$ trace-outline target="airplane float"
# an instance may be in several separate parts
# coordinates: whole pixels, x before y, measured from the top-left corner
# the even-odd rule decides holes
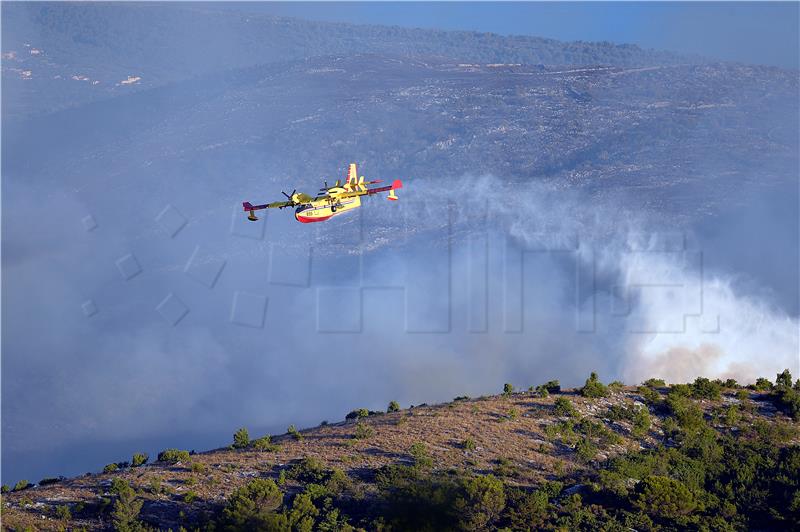
[[[294,210],[296,220],[303,223],[320,222],[325,221],[333,217],[360,207],[362,196],[370,196],[378,193],[389,192],[387,200],[398,200],[395,191],[403,186],[401,180],[394,180],[392,185],[369,189],[367,185],[381,183],[382,180],[364,182],[364,176],[358,177],[355,162],[349,165],[348,177],[343,185],[338,179],[332,187],[328,187],[327,181],[316,197],[294,190],[291,194],[282,193],[288,200],[260,205],[253,205],[248,202],[243,202],[243,210],[249,213],[247,218],[252,221],[259,220],[255,215],[256,210],[275,208],[298,207]]]

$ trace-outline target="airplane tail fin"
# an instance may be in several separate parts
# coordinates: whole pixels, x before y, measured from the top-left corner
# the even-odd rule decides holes
[[[399,198],[396,195],[395,190],[399,189],[403,187],[401,179],[395,179],[391,185],[370,189],[366,190],[368,195],[373,195],[379,193],[385,192],[389,192],[387,199],[395,201]]]
[[[255,212],[255,207],[249,202],[243,202],[243,210],[249,213],[247,218],[251,221],[257,221],[258,219],[255,215],[254,210]]]
[[[393,183],[389,192],[389,194],[387,197],[388,200],[396,201],[398,198],[395,193],[396,188],[397,189],[402,188],[402,181],[398,179],[396,179]]]
[[[349,166],[348,176],[347,179],[347,183],[351,185],[356,185],[358,182],[356,163],[351,163]]]

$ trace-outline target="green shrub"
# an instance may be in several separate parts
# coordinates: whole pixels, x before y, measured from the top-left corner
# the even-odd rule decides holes
[[[137,519],[143,505],[143,501],[137,497],[135,492],[130,484],[119,478],[114,478],[112,482],[111,493],[117,496],[113,506],[112,519],[115,530],[123,532],[141,530],[141,526]]]
[[[368,417],[370,411],[364,408],[360,408],[355,410],[354,410],[347,414],[346,417],[347,420],[355,419],[357,420],[361,418]]]
[[[470,438],[466,438],[462,443],[462,448],[466,451],[473,451],[476,449],[476,445],[474,441]]]
[[[184,462],[190,460],[190,455],[188,451],[171,448],[160,452],[157,459],[159,462],[163,462],[171,464],[175,464],[179,462]]]
[[[329,473],[327,478],[324,483],[324,488],[329,496],[330,495],[336,497],[351,489],[353,484],[349,477],[341,469],[333,468]]]
[[[736,389],[740,388],[738,383],[735,379],[729,378],[724,381],[723,386],[724,387],[728,389]]]
[[[790,372],[788,368],[782,372],[777,375],[775,383],[775,386],[783,386],[791,388],[793,383],[792,382],[792,377]]]
[[[283,503],[283,494],[272,479],[253,479],[246,485],[235,490],[229,499],[226,506],[223,510],[220,529],[225,530],[290,530],[288,519],[275,512]]]
[[[196,492],[192,490],[187,491],[183,496],[183,501],[187,503],[190,503],[197,499],[198,496]]]
[[[519,419],[519,410],[516,408],[512,408],[508,410],[507,418],[512,421]]]
[[[732,427],[737,425],[741,419],[740,409],[735,405],[730,405],[725,411],[725,424]]]
[[[103,469],[103,473],[111,473],[116,472],[119,468],[117,464],[115,463],[110,463],[112,464],[107,464]]]
[[[671,438],[675,437],[678,433],[680,428],[675,418],[670,416],[668,416],[663,419],[662,424],[662,430],[666,438]]]
[[[679,426],[686,431],[693,431],[702,428],[705,424],[702,410],[690,399],[682,395],[677,394],[672,390],[668,395],[666,401],[670,411],[674,416]]]
[[[432,467],[433,461],[424,443],[420,442],[415,442],[410,448],[410,453],[414,460],[414,464],[417,468],[424,469],[428,469]]]
[[[608,388],[603,383],[599,381],[598,376],[595,372],[592,372],[582,388],[579,390],[582,396],[591,398],[606,397],[608,394]]]
[[[623,390],[625,385],[621,381],[615,380],[608,385],[608,389],[615,392],[619,392],[619,391]]]
[[[63,521],[68,521],[72,519],[72,516],[68,505],[58,505],[55,510],[56,518]]]
[[[497,528],[492,525],[498,521],[506,505],[506,499],[503,482],[491,475],[469,477],[462,482],[460,493],[456,498],[453,504],[455,514],[459,516],[459,525],[462,530],[487,530]]]
[[[574,417],[578,415],[577,411],[570,400],[566,398],[562,397],[558,397],[554,403],[554,415],[561,416]]]
[[[11,487],[6,484],[2,484],[2,488],[1,486],[0,491],[2,493],[7,493],[11,491]]]
[[[800,391],[792,386],[792,376],[788,369],[777,375],[776,383],[770,395],[777,408],[782,410],[792,417],[795,421],[800,421]]]
[[[692,397],[705,399],[718,400],[721,398],[721,391],[722,387],[720,383],[708,379],[703,377],[698,377],[691,386],[692,390]]]
[[[644,381],[643,385],[651,388],[662,387],[666,386],[666,382],[662,379],[658,378],[651,378],[645,381]]]
[[[660,393],[654,389],[648,386],[639,386],[637,391],[642,397],[646,403],[653,406],[657,406],[661,402],[662,398]]]
[[[28,480],[19,480],[15,485],[13,491],[20,491],[28,488],[31,486]]]
[[[512,530],[542,530],[548,516],[549,504],[547,493],[541,490],[537,490],[531,493],[525,493],[520,500],[509,509],[508,515]]]
[[[607,419],[613,421],[619,421],[623,420],[632,421],[635,417],[636,413],[636,409],[632,406],[620,405],[614,404],[609,407],[604,416]]]
[[[559,438],[560,430],[560,425],[557,423],[552,423],[545,426],[544,431],[546,437],[548,441],[554,441]]]
[[[497,463],[493,469],[493,473],[499,477],[515,477],[519,476],[519,470],[512,460],[508,458],[504,457],[499,457],[495,462]]]
[[[661,476],[647,476],[637,484],[635,493],[631,502],[634,507],[647,513],[654,517],[664,519],[673,519],[690,514],[696,509],[698,505],[692,492],[682,483],[672,478]]]
[[[560,393],[561,389],[560,384],[558,380],[553,380],[546,382],[543,386],[549,393],[553,394]]]
[[[749,392],[745,389],[739,389],[736,393],[736,399],[740,401],[741,402],[748,400],[750,396]]]
[[[588,437],[579,439],[577,444],[575,448],[577,456],[583,461],[587,463],[593,460],[597,453],[597,447]]]
[[[471,397],[466,395],[462,396],[458,396],[453,399],[453,401],[457,402],[460,401],[466,401],[471,399]]]
[[[773,385],[767,378],[759,377],[756,381],[754,385],[751,385],[752,388],[758,391],[767,391],[772,389]]]
[[[507,396],[511,395],[514,391],[514,386],[510,383],[505,383],[504,386],[503,391],[503,395]]]
[[[208,466],[205,464],[201,462],[195,461],[193,461],[191,465],[191,470],[192,472],[197,473],[204,474],[208,472]]]
[[[607,428],[604,424],[584,418],[573,424],[574,429],[579,433],[591,438],[598,438],[603,445],[616,444],[621,443],[622,439],[617,433]],[[573,422],[570,419],[568,423]]]
[[[633,420],[633,427],[631,432],[634,437],[641,438],[647,434],[651,425],[651,421],[648,409],[643,407],[636,410]]]
[[[365,423],[357,422],[354,434],[354,438],[359,440],[371,438],[374,434],[374,429]]]
[[[295,426],[295,425],[291,424],[287,429],[287,433],[293,437],[294,439],[299,441],[303,440],[303,435],[299,432]]]
[[[304,457],[290,468],[287,475],[289,478],[307,483],[312,483],[321,484],[327,479],[328,475],[322,462],[313,457]]]
[[[247,448],[250,444],[250,439],[248,430],[244,426],[235,432],[233,436],[233,442],[232,447],[235,449],[243,449]]]
[[[396,412],[400,411],[400,406],[398,402],[396,401],[391,401],[388,406],[387,411],[388,413]]]
[[[544,385],[540,385],[535,387],[535,392],[538,397],[544,398],[548,397],[550,393],[548,389]]]
[[[132,457],[131,466],[134,467],[138,467],[144,465],[149,460],[149,456],[145,453],[134,453]]]
[[[154,476],[149,479],[148,484],[149,489],[151,493],[158,495],[162,492],[162,478],[158,476]]]
[[[273,452],[279,449],[279,446],[271,443],[271,436],[267,435],[253,441],[252,445],[255,450],[265,452]]]
[[[693,389],[691,385],[678,383],[670,386],[669,394],[677,396],[686,397],[691,397],[693,394]]]
[[[316,507],[310,494],[306,493],[300,493],[295,496],[292,502],[291,510],[289,511],[287,517],[290,528],[299,532],[310,532],[313,530],[316,517],[320,514],[320,510]]]

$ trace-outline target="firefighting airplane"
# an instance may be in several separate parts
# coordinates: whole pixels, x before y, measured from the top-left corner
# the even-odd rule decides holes
[[[248,202],[243,202],[243,210],[249,213],[247,218],[252,221],[259,220],[255,215],[256,210],[275,208],[296,207],[295,214],[296,220],[303,223],[320,222],[325,221],[333,217],[361,206],[361,196],[367,196],[383,192],[389,192],[387,200],[398,200],[395,189],[403,188],[401,180],[394,180],[392,185],[369,189],[366,185],[377,184],[383,180],[364,182],[364,176],[358,177],[355,163],[350,164],[346,182],[342,185],[338,179],[333,187],[328,187],[327,181],[316,198],[304,193],[299,193],[295,190],[290,194],[283,193],[289,201],[276,202],[260,205],[253,205]]]

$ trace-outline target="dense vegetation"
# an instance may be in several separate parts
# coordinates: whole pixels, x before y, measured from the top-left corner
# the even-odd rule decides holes
[[[567,474],[546,475],[533,485],[519,482],[521,464],[512,457],[496,459],[490,472],[458,467],[441,468],[426,441],[416,441],[406,450],[406,458],[367,471],[347,472],[310,455],[271,467],[234,490],[223,504],[209,503],[201,513],[179,515],[191,529],[222,531],[269,530],[293,531],[400,530],[713,530],[792,529],[800,526],[800,431],[780,411],[797,420],[800,385],[787,370],[778,375],[774,384],[764,378],[746,388],[731,380],[697,379],[693,383],[668,385],[657,378],[646,381],[633,395],[644,401],[607,401],[617,392],[626,398],[622,383],[603,384],[595,373],[575,392],[562,391],[556,381],[528,389],[527,397],[555,393],[544,430],[547,439],[585,465]],[[74,518],[98,518],[120,531],[150,530],[153,516],[143,517],[143,488],[114,475],[108,494],[97,501],[54,507],[51,518],[65,524]],[[347,415],[353,441],[370,440],[376,431],[367,420],[384,418],[387,414],[358,408]],[[272,453],[281,448],[267,436],[252,440],[244,427],[235,432],[231,452]],[[185,451],[169,449],[159,454],[159,463],[182,463],[200,478],[210,471]],[[131,464],[122,461],[106,473],[117,475],[120,470],[143,467],[148,457],[137,452]],[[606,455],[609,449],[626,445],[621,428],[644,446]],[[197,498],[194,476],[185,481],[189,488],[180,495],[181,502],[191,505]],[[474,439],[468,437],[457,445],[467,457],[480,449]],[[502,402],[521,394],[510,383],[503,386]],[[152,478],[145,491],[162,494],[166,488]],[[520,413],[514,406],[498,422],[517,419]],[[587,416],[586,404],[604,409],[599,416]],[[288,430],[291,438],[301,442],[304,435],[293,426]],[[752,414],[772,404],[774,417]],[[26,491],[30,485],[22,480],[13,490]],[[387,410],[393,414],[401,411],[394,400]],[[574,403],[581,397],[589,399],[580,409]],[[471,401],[466,395],[450,404]]]

